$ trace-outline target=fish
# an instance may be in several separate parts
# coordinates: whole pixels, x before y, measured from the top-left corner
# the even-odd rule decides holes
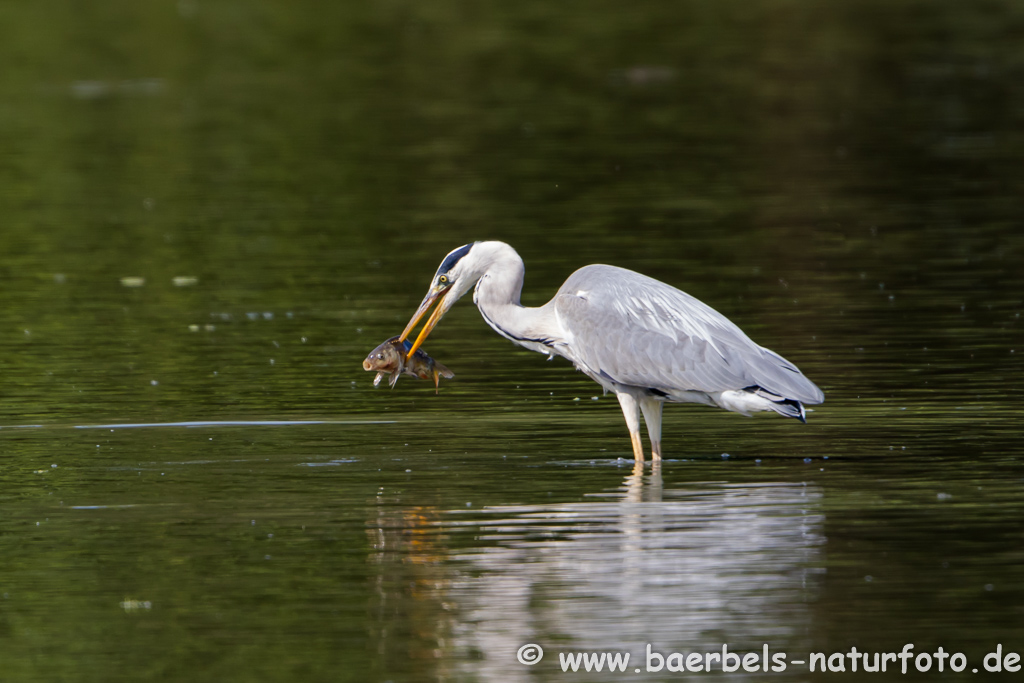
[[[398,335],[383,342],[371,352],[362,363],[364,370],[378,372],[372,384],[377,387],[385,375],[389,375],[389,385],[393,387],[401,374],[405,374],[422,379],[434,379],[436,394],[439,390],[439,378],[451,379],[455,374],[445,366],[428,355],[421,347],[410,358],[405,357],[412,345],[410,341],[400,341]]]

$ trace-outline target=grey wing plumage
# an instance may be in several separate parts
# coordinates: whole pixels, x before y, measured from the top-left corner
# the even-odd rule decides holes
[[[556,294],[555,309],[561,324],[572,337],[573,360],[583,369],[621,384],[649,388],[668,393],[675,391],[715,392],[756,386],[782,397],[812,404],[823,402],[822,391],[799,372],[796,366],[772,351],[758,345],[723,315],[691,296],[669,285],[632,271],[611,266],[593,265],[575,271]]]

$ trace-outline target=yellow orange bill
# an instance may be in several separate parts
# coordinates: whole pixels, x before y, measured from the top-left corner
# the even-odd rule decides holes
[[[404,342],[415,326],[439,296],[439,292],[431,291],[423,300],[417,310],[412,317],[399,338],[399,342]]]
[[[444,304],[444,300],[442,297],[439,303],[421,330],[420,333],[405,356],[407,358],[413,355],[446,312],[446,308]]]

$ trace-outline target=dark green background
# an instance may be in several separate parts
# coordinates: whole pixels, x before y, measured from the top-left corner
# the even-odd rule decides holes
[[[65,2],[43,0],[0,5],[0,680],[19,681],[559,681],[558,650],[690,651],[729,647],[792,652],[945,648],[979,659],[997,644],[1024,653],[1022,402],[1024,10],[1017,2],[832,1],[656,2]],[[827,393],[807,424],[685,406],[667,408],[662,476],[630,476],[629,443],[616,402],[561,360],[550,363],[493,335],[466,298],[435,331],[427,348],[457,373],[440,391],[409,378],[375,391],[360,359],[407,322],[444,253],[475,238],[509,241],[528,264],[524,304],[542,304],[575,267],[603,261],[645,272],[690,292],[732,318],[756,340],[791,359]],[[320,425],[77,429],[104,424],[219,421],[330,420]],[[531,670],[514,661],[522,643],[542,643],[549,655]],[[827,680],[794,667],[772,680]],[[641,674],[636,680],[677,680],[682,674]]]

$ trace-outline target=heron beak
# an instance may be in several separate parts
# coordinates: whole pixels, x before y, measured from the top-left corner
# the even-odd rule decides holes
[[[450,306],[446,301],[445,295],[449,288],[443,289],[432,289],[423,300],[398,340],[404,342],[415,326],[437,300],[439,303],[423,327],[420,333],[407,353],[406,358],[411,357],[421,345],[426,338],[447,311]]]
[[[415,326],[436,300],[440,293],[432,289],[423,300],[404,330],[399,337],[399,342],[404,342]]]

